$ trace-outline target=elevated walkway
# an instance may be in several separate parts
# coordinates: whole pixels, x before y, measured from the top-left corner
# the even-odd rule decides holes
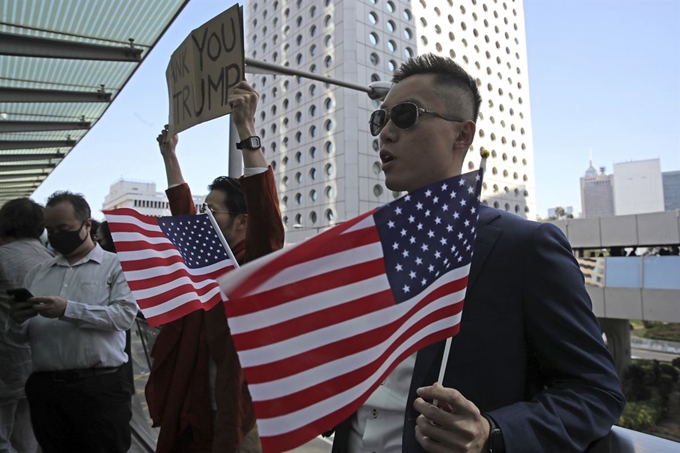
[[[598,318],[631,319],[670,322],[680,322],[680,256],[647,256],[643,257],[632,256],[628,257],[577,258],[584,275],[587,289],[593,303],[593,310]]]
[[[568,219],[553,221],[566,235],[575,251],[586,280],[586,287],[591,297],[595,314],[600,318],[649,320],[653,321],[680,322],[680,256],[614,256],[594,258],[583,258],[584,250],[608,249],[619,252],[628,247],[677,247],[680,243],[680,210],[646,214],[580,219]]]

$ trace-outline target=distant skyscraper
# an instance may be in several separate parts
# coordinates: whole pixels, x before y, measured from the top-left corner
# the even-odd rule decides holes
[[[482,199],[490,205],[530,218],[536,218],[534,167],[523,1],[467,0],[417,1],[385,0],[248,0],[246,12],[246,56],[367,86],[373,81],[389,81],[394,70],[410,56],[432,52],[451,57],[476,78],[483,100],[474,144],[464,164],[464,172],[478,167],[480,146],[491,151]],[[387,202],[400,195],[386,189],[378,155],[379,143],[368,131],[368,117],[381,103],[370,100],[365,94],[307,79],[267,74],[258,74],[249,78],[261,96],[256,122],[268,162],[274,167],[288,240],[294,242]]]
[[[680,171],[672,171],[670,172],[663,172],[662,176],[664,199],[664,207],[666,211],[680,209]]]
[[[614,202],[614,194],[612,184],[612,175],[606,175],[604,167],[601,168],[601,173],[599,174],[592,164],[592,159],[590,165],[584,176],[580,178],[582,213],[582,218],[606,217],[615,215]]]
[[[664,196],[660,165],[660,160],[657,158],[646,160],[618,163],[614,164],[613,180],[615,212],[618,215],[640,214],[664,211]]]
[[[151,182],[127,181],[122,179],[110,186],[110,192],[106,196],[101,210],[124,208],[132,208],[144,215],[155,216],[167,216],[171,215],[167,197],[164,192],[157,192],[155,183]],[[203,203],[205,196],[194,196],[194,201],[198,209]]]

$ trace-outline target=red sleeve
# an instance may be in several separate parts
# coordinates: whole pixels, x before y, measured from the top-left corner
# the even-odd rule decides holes
[[[240,182],[244,192],[248,216],[246,239],[246,253],[244,262],[250,261],[282,248],[284,244],[285,234],[280,212],[275,180],[272,168],[270,166],[265,172],[255,175],[240,178]]]
[[[183,215],[196,214],[196,209],[189,186],[185,183],[167,189],[166,192],[169,202],[170,208],[172,215]]]

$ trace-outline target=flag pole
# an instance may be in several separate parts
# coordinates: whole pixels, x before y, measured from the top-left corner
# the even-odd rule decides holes
[[[240,267],[232,251],[227,242],[211,211],[205,202],[201,207],[202,212],[208,215],[208,217],[216,232],[221,242],[233,264],[236,269]]]
[[[445,344],[444,352],[438,378],[438,383],[443,386],[443,381],[447,365],[452,341],[452,337],[448,337]],[[480,149],[480,153],[481,159],[479,167],[483,174],[486,170],[486,165],[487,159],[490,155],[489,151],[482,147]],[[436,407],[438,404],[438,400],[434,398],[433,403]],[[480,195],[481,197],[481,190]]]

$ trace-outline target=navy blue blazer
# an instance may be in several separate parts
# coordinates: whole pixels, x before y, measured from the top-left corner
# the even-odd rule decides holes
[[[625,402],[612,357],[606,348],[584,284],[583,276],[564,234],[552,224],[532,222],[482,205],[460,332],[453,340],[443,385],[457,389],[483,412],[491,416],[502,430],[507,453],[584,451],[592,442],[606,435],[623,410]],[[440,342],[418,351],[406,408],[403,435],[403,452],[424,452],[415,439],[415,420],[419,414],[413,407],[417,387],[430,385],[437,380],[445,342]],[[346,452],[350,423],[348,419],[336,429],[333,453]]]

